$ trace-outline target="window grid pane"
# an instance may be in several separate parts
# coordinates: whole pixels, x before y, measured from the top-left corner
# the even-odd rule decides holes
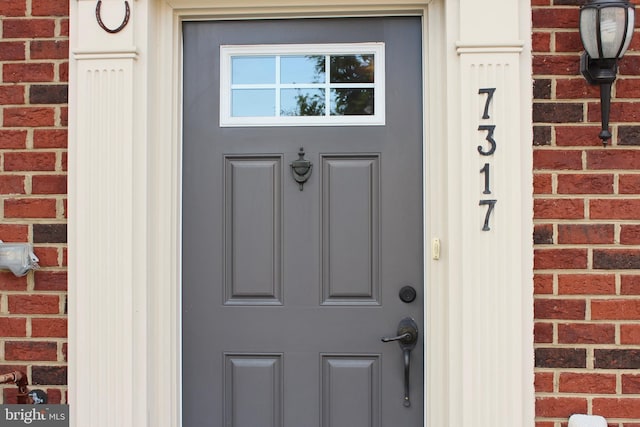
[[[295,54],[281,52],[268,54],[259,51],[265,46],[255,46],[256,52],[231,53],[228,57],[229,71],[221,70],[221,76],[228,75],[226,89],[224,83],[225,77],[221,78],[221,94],[228,93],[229,112],[223,115],[224,105],[221,106],[221,125],[230,125],[223,122],[227,116],[229,121],[239,119],[238,125],[244,125],[319,124],[343,123],[347,124],[384,124],[384,114],[378,114],[379,118],[375,121],[368,119],[360,123],[357,117],[372,118],[385,109],[381,108],[384,97],[383,74],[384,67],[382,43],[373,43],[373,52],[331,52],[330,46],[324,54],[317,53],[317,45],[293,45],[299,48]],[[286,51],[291,45],[283,45]],[[312,47],[307,52],[305,46]]]

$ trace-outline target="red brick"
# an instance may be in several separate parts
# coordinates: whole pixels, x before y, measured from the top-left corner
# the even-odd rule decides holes
[[[69,16],[69,2],[65,1],[57,0],[32,0],[32,14],[35,16]]]
[[[69,19],[61,19],[60,22],[60,32],[59,36],[66,37],[64,36],[68,37],[69,35]]]
[[[39,259],[38,263],[40,267],[55,267],[59,266],[58,255],[58,248],[54,247],[35,247],[34,250],[35,254]]]
[[[32,321],[32,337],[58,337],[63,338],[67,337],[67,318],[34,318]]]
[[[8,270],[2,270],[0,273],[0,291],[26,291],[27,287],[27,280],[26,276],[17,277],[12,273]]]
[[[25,107],[23,108],[6,108],[4,111],[4,125],[7,127],[35,127],[54,126],[55,122],[55,114],[53,108],[33,108]]]
[[[533,152],[533,162],[535,170],[541,170],[545,169],[556,170],[582,170],[582,153],[579,151],[557,150],[538,149]]]
[[[12,130],[0,129],[0,149],[22,149],[26,147],[26,143],[27,131],[23,130]]]
[[[566,398],[552,397],[536,397],[535,413],[537,417],[554,418],[567,418],[573,414],[578,413],[586,413],[587,409],[587,398],[568,397]]]
[[[2,85],[0,88],[0,104],[5,105],[20,104],[24,104],[24,86],[20,85]]]
[[[580,199],[534,199],[534,219],[584,219],[584,200]]]
[[[59,389],[46,388],[47,399],[47,403],[50,404],[60,404],[62,401],[62,391]]]
[[[17,294],[13,295],[8,295],[8,306],[10,314],[60,314],[60,301],[58,295],[24,295]]]
[[[558,176],[558,194],[613,194],[613,175],[609,175],[587,174],[583,175],[571,174],[562,174]]]
[[[583,121],[583,113],[584,107],[582,103],[566,103],[544,102],[534,102],[532,115],[534,124],[545,123],[579,123]]]
[[[5,343],[5,360],[26,361],[53,361],[57,360],[57,344],[53,342],[41,342],[31,341],[27,342],[17,341],[9,342]]]
[[[591,300],[591,318],[594,320],[640,320],[640,300],[630,300],[621,299],[617,300]]]
[[[15,224],[0,224],[0,240],[8,242],[28,242],[28,237],[29,228],[27,225]]]
[[[56,218],[56,200],[52,199],[9,199],[4,201],[4,206],[5,218]]]
[[[554,374],[551,372],[535,372],[535,388],[536,392],[540,393],[545,392],[553,392],[554,384]]]
[[[640,394],[640,375],[628,374],[622,374],[622,394]]]
[[[67,186],[67,177],[64,175],[35,175],[32,179],[32,194],[66,194]]]
[[[586,311],[586,303],[584,300],[564,299],[545,299],[536,299],[534,302],[534,307],[535,319],[553,319],[576,320],[584,320]]]
[[[535,367],[542,368],[586,368],[586,349],[582,348],[562,348],[555,347],[551,348],[535,348]]]
[[[68,62],[63,62],[58,65],[58,69],[59,81],[62,82],[68,82],[69,78],[69,66]]]
[[[538,295],[551,294],[553,293],[553,275],[549,274],[534,274],[534,294]]]
[[[640,83],[638,79],[634,78],[623,78],[617,80],[615,84],[616,88],[616,98],[640,98]]]
[[[565,147],[574,146],[578,146],[582,147],[587,146],[594,146],[601,147],[603,142],[597,137],[600,131],[600,127],[590,126],[565,126],[559,125],[555,127],[556,139],[556,145]]]
[[[32,366],[32,384],[67,385],[67,366]]]
[[[540,270],[551,269],[585,269],[587,266],[587,249],[536,249],[534,252],[534,269]]]
[[[577,393],[600,394],[616,394],[616,376],[611,374],[574,373],[565,372],[560,374],[559,383],[559,391],[562,393]]]
[[[592,219],[630,219],[634,220],[639,218],[640,200],[628,199],[596,199],[590,201],[589,211],[589,217]]]
[[[626,245],[636,245],[640,244],[640,225],[629,225],[623,224],[621,227],[620,239],[620,243]]]
[[[580,52],[584,49],[581,41],[579,31],[575,31],[565,32],[555,32],[555,52],[572,53],[576,53]]]
[[[0,336],[5,337],[26,337],[26,318],[0,317]]]
[[[552,178],[550,174],[534,174],[533,180],[534,194],[550,194],[553,192],[552,187]]]
[[[615,344],[615,326],[611,324],[594,324],[572,323],[566,324],[558,324],[558,344]]]
[[[558,79],[556,85],[556,95],[557,99],[579,99],[590,98],[599,99],[599,87],[597,86],[590,85],[582,78],[570,78],[566,79]]]
[[[550,46],[551,34],[548,32],[543,32],[535,31],[532,35],[532,50],[537,53],[545,53],[550,52]]]
[[[25,187],[24,185],[25,177],[20,175],[0,175],[0,194],[25,194]]]
[[[68,124],[68,107],[61,106],[60,108],[59,106],[60,114],[60,126],[66,127]]]
[[[636,275],[621,275],[621,295],[640,295],[640,276]]]
[[[31,59],[67,59],[69,56],[69,44],[68,40],[38,40],[30,42],[30,51]]]
[[[19,41],[0,41],[0,61],[16,61],[25,60],[26,56],[25,49],[25,42]]]
[[[3,30],[2,34],[5,39],[16,38],[40,38],[53,37],[55,29],[55,21],[52,19],[6,19],[2,21]]]
[[[640,194],[640,175],[633,175],[625,174],[619,176],[619,181],[618,190],[620,194]]]
[[[623,269],[640,269],[640,250],[634,249],[626,249],[622,250],[612,249],[593,249],[593,269],[600,269],[610,270]]]
[[[636,122],[640,121],[640,104],[625,102],[611,102],[610,119],[610,123],[617,122]],[[601,118],[600,111],[600,102],[598,101],[588,104],[588,120],[591,122],[600,122]]]
[[[592,170],[611,169],[640,169],[640,150],[619,149],[614,150],[610,149],[608,150],[595,150],[587,152],[587,168]]]
[[[553,323],[548,323],[536,322],[534,325],[534,343],[552,343],[554,334],[553,333]]]
[[[25,16],[26,14],[26,0],[13,0],[9,1],[5,0],[0,3],[0,16],[8,16],[12,17]]]
[[[640,57],[633,55],[626,55],[622,60],[618,61],[618,74],[622,76],[625,75],[637,76],[637,71],[640,67]],[[636,29],[638,22],[636,20]]]
[[[7,171],[51,171],[55,170],[56,156],[55,152],[39,152],[28,151],[24,152],[9,152],[4,154],[4,169]]]
[[[640,398],[622,398],[618,399],[600,398],[593,398],[593,412],[606,418],[635,419],[640,418]]]
[[[66,291],[67,287],[67,271],[35,271],[35,284],[34,289],[38,291]]]
[[[622,324],[620,327],[620,344],[625,345],[640,345],[640,325],[636,324]]]
[[[68,136],[66,129],[35,129],[33,135],[34,148],[67,148],[67,144]]]
[[[615,294],[615,275],[611,274],[560,274],[558,277],[558,293],[561,295],[611,295]]]
[[[546,8],[534,9],[532,12],[532,24],[536,29],[545,28],[553,29],[560,28],[565,28],[573,30],[578,29],[579,17],[579,12],[577,8]]]
[[[539,54],[533,56],[533,75],[561,75],[565,76],[570,75],[577,75],[579,71],[579,55],[547,55]]]
[[[614,243],[614,226],[611,224],[558,224],[558,244],[601,244]]]
[[[50,63],[12,63],[3,65],[3,78],[5,82],[49,82],[53,81],[54,73],[54,66]]]
[[[554,243],[554,232],[552,224],[534,224],[534,230],[533,237],[535,245],[552,244]]]

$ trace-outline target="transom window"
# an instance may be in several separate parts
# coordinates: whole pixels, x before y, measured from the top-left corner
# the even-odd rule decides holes
[[[384,125],[384,43],[358,43],[350,44],[255,45],[221,46],[220,126],[278,126],[311,125]]]

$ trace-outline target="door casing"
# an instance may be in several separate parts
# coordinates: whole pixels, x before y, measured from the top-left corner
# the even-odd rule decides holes
[[[442,305],[437,302],[441,296],[435,296],[427,285],[432,277],[442,275],[441,269],[430,261],[431,247],[430,231],[434,226],[434,221],[441,221],[441,214],[431,218],[431,200],[441,197],[444,187],[440,180],[429,182],[429,175],[433,173],[432,166],[443,160],[439,160],[444,153],[437,147],[431,146],[426,142],[443,130],[428,125],[433,118],[433,109],[426,107],[443,95],[431,92],[439,85],[430,85],[428,76],[440,72],[426,67],[434,61],[440,51],[427,43],[434,37],[434,28],[443,29],[436,17],[440,12],[438,7],[422,5],[418,7],[413,6],[377,5],[364,5],[345,7],[305,7],[304,11],[293,8],[278,10],[266,8],[255,15],[244,10],[236,13],[227,10],[222,14],[218,11],[207,12],[177,9],[174,23],[174,68],[178,73],[181,68],[180,39],[179,30],[182,21],[196,18],[207,19],[238,19],[242,20],[317,17],[344,18],[375,16],[418,16],[422,18],[423,56],[422,64],[423,72],[423,166],[422,171],[424,192],[423,196],[424,262],[423,286],[425,322],[418,327],[425,333],[425,361],[424,396],[443,396],[444,384],[437,382],[445,377],[438,374],[446,360],[446,356],[433,349],[443,348],[433,341],[439,336],[444,340],[445,332],[433,330],[427,319],[443,316]],[[177,283],[172,287],[171,294],[178,299],[170,301],[176,322],[171,326],[177,329],[172,333],[173,348],[178,348],[178,353],[173,355],[177,364],[175,375],[175,381],[179,388],[182,383],[180,376],[181,363],[180,308],[179,299],[180,289],[180,279],[176,276]],[[425,398],[424,407],[424,415],[425,425],[437,425],[440,411],[433,411],[434,406],[443,408],[443,400]],[[181,134],[181,111],[175,108],[173,116],[175,130]],[[177,422],[181,422],[181,391],[175,397]],[[180,159],[181,142],[180,135],[175,135],[177,146],[173,147],[175,159]],[[179,180],[171,183],[177,197],[175,201],[180,202],[180,192],[181,184]],[[180,164],[174,164],[175,176],[181,176]],[[175,241],[176,259],[179,259],[179,242]],[[175,95],[180,98],[180,88],[174,88]],[[178,229],[175,238],[180,239]],[[181,275],[177,269],[174,274]],[[430,118],[427,111],[432,113]]]
[[[480,63],[512,56],[513,103],[521,112],[506,127],[515,141],[529,141],[531,132],[531,91],[530,1],[526,0],[404,0],[351,0],[318,5],[312,0],[273,1],[267,0],[140,0],[133,2],[130,24],[118,35],[105,34],[95,23],[95,1],[80,0],[70,3],[69,192],[69,392],[72,425],[173,427],[180,425],[180,198],[180,137],[181,133],[180,24],[183,19],[242,19],[265,18],[378,16],[414,14],[423,17],[424,123],[424,176],[431,186],[425,186],[424,203],[425,293],[426,331],[426,424],[436,426],[472,426],[486,403],[509,403],[515,409],[491,416],[492,422],[481,425],[533,425],[534,411],[533,386],[532,249],[531,236],[531,149],[512,150],[512,163],[503,165],[512,176],[511,206],[507,212],[520,231],[512,234],[506,248],[516,261],[508,266],[510,273],[523,284],[522,291],[506,294],[506,302],[516,308],[505,321],[513,326],[509,336],[519,345],[495,347],[496,354],[513,359],[508,385],[482,383],[483,389],[497,389],[499,397],[464,400],[464,389],[472,393],[479,386],[467,383],[462,361],[463,342],[473,333],[461,326],[459,303],[465,278],[458,276],[467,261],[482,250],[459,233],[460,224],[476,221],[461,215],[459,193],[468,175],[477,178],[477,171],[459,172],[461,128],[478,126],[474,119],[459,120],[465,71],[460,58],[478,58]],[[100,100],[86,96],[88,71],[117,68],[123,76],[122,83]],[[111,146],[107,136],[94,132],[104,110],[124,112],[111,118],[110,125],[122,132],[124,146],[96,157],[94,146]],[[104,4],[103,12],[113,18],[121,19],[121,0]],[[431,247],[437,237],[442,241],[439,260],[432,259]],[[109,201],[122,202],[118,216],[110,216]],[[109,363],[102,366],[99,387],[94,376],[96,365],[107,359]],[[112,329],[116,318],[121,333],[116,336],[102,334]],[[480,279],[488,295],[494,281]],[[95,165],[105,172],[104,178],[96,175]],[[111,305],[91,292],[117,302]],[[108,409],[109,417],[95,417]],[[491,374],[502,370],[490,367]]]

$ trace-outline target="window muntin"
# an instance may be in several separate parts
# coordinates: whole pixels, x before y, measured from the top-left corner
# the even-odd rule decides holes
[[[384,125],[384,43],[358,43],[349,44],[255,45],[221,46],[220,126],[284,126],[307,125]]]

